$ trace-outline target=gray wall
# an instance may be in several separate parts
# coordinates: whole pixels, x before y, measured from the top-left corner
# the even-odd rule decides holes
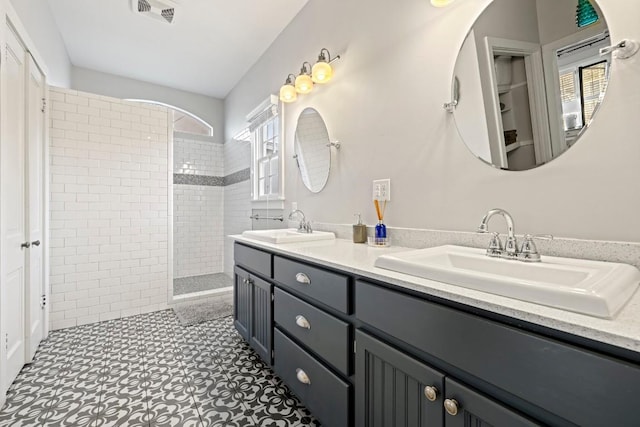
[[[15,10],[33,42],[37,45],[37,50],[44,60],[49,72],[48,77],[48,83],[54,86],[65,87],[69,87],[71,80],[71,63],[62,37],[58,30],[47,0],[9,0]]]
[[[194,114],[213,126],[215,142],[223,142],[224,124],[224,104],[222,100],[216,98],[163,86],[74,66],[72,70],[72,89],[124,99],[141,99],[162,102],[182,109]]]
[[[483,213],[491,207],[504,207],[514,215],[518,232],[545,233],[577,238],[640,241],[640,170],[637,166],[640,153],[635,122],[640,115],[640,98],[631,89],[640,84],[640,56],[615,63],[607,97],[587,135],[565,155],[540,168],[523,172],[507,172],[490,168],[472,156],[461,141],[451,116],[443,111],[442,104],[450,98],[450,81],[458,50],[470,26],[489,1],[457,1],[447,8],[436,9],[423,0],[386,1],[382,0],[311,0],[225,100],[227,140],[246,125],[244,117],[270,93],[276,93],[288,73],[296,72],[304,60],[312,61],[323,46],[344,57],[335,64],[335,81],[284,107],[287,209],[294,200],[315,222],[350,223],[354,212],[363,212],[365,220],[372,225],[375,215],[371,200],[371,179],[392,178],[392,200],[386,210],[387,225],[455,230],[474,230]],[[335,154],[327,188],[315,196],[304,188],[292,159],[294,126],[298,114],[307,106],[314,106],[325,118],[331,138],[342,141],[342,148]],[[600,0],[615,42],[621,38],[640,39],[637,17],[640,13],[640,2]]]

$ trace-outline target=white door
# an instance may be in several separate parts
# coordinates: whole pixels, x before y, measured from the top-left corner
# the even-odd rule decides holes
[[[6,357],[5,384],[11,384],[25,363],[25,259],[28,249],[21,247],[26,240],[25,215],[25,76],[25,50],[11,29],[6,29],[6,36],[4,73],[2,85],[3,109],[2,137],[0,144],[0,179],[1,203],[0,222],[2,265],[1,264],[2,309],[4,332],[3,343],[6,349]]]
[[[44,113],[45,83],[44,76],[30,55],[28,55],[27,116],[26,140],[28,145],[26,166],[27,170],[27,218],[28,240],[30,247],[28,251],[26,273],[26,361],[32,360],[40,342],[44,338],[46,325],[43,298],[45,294],[44,283],[43,259],[44,237],[44,200],[45,132]]]

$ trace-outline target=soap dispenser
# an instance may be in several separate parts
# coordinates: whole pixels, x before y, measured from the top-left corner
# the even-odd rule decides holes
[[[361,214],[354,214],[357,218],[357,224],[353,224],[353,243],[366,243],[367,239],[367,230],[366,225],[362,223]]]

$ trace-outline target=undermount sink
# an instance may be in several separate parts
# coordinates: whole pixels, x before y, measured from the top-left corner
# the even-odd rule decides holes
[[[640,282],[640,271],[635,267],[626,264],[546,256],[542,256],[542,262],[532,263],[488,257],[483,249],[447,245],[431,248],[379,256],[374,263],[376,267],[517,299],[604,318],[612,318],[634,293]]]
[[[287,243],[292,243],[323,240],[335,240],[335,235],[331,232],[314,231],[311,233],[299,232],[294,228],[289,229],[254,230],[245,231],[241,234],[245,237],[276,244]]]

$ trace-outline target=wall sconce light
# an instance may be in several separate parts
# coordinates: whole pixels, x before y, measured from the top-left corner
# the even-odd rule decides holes
[[[297,79],[293,74],[289,74],[284,84],[280,89],[280,100],[285,103],[291,103],[297,100],[297,92],[293,82]]]
[[[331,60],[330,52],[326,48],[322,48],[320,53],[318,57],[316,64],[312,67],[312,78],[313,82],[320,84],[324,84],[328,82],[332,79],[333,74],[333,70],[330,64],[335,60],[340,59],[339,55],[332,59]]]
[[[453,2],[455,0],[430,0],[432,6],[437,7],[443,7],[447,6]]]
[[[297,92],[301,94],[305,94],[310,93],[313,89],[313,82],[311,76],[312,71],[310,62],[304,62],[301,69],[300,74],[296,77],[295,82],[295,88]]]

